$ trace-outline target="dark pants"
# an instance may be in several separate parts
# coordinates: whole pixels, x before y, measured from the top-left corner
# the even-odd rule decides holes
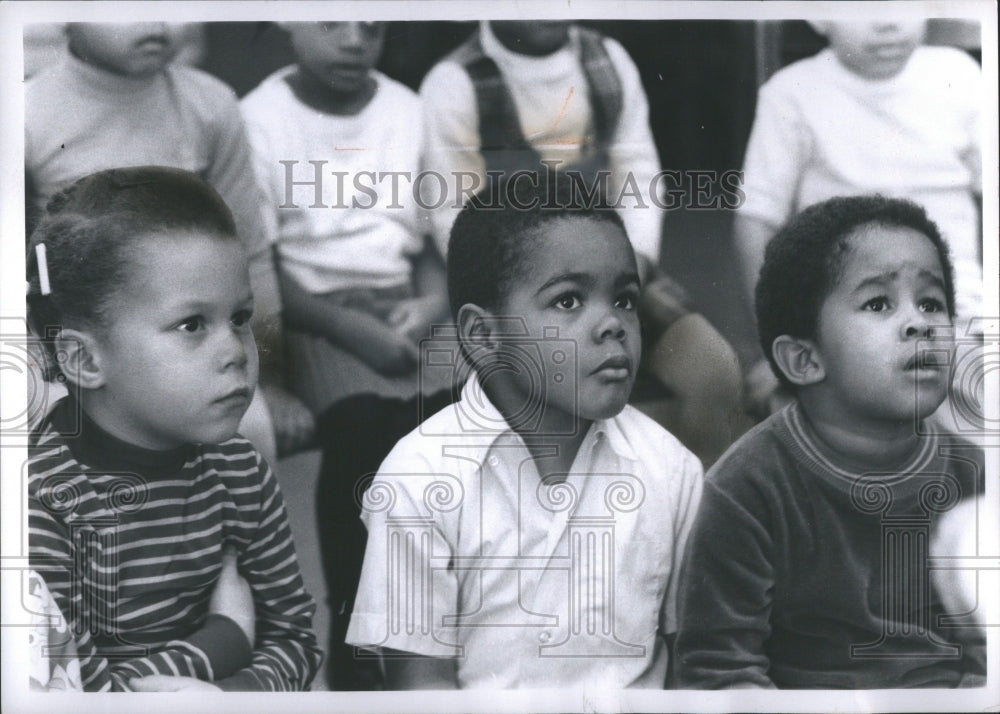
[[[318,436],[323,451],[316,495],[316,508],[320,548],[326,583],[331,620],[329,647],[326,662],[327,681],[331,690],[369,690],[381,688],[381,676],[377,659],[344,643],[355,599],[365,552],[367,533],[360,519],[362,495],[384,459],[398,440],[416,428],[421,420],[443,408],[452,401],[450,391],[446,390],[420,402],[416,398],[406,401],[367,395],[350,397],[335,404],[318,421]]]

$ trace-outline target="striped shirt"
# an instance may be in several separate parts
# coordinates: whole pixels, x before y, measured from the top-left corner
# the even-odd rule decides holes
[[[190,445],[168,452],[150,452],[115,439],[89,420],[71,398],[60,401],[35,431],[29,450],[29,544],[32,567],[41,573],[75,635],[84,689],[88,691],[127,690],[129,678],[154,674],[187,676],[209,681],[226,690],[307,690],[322,658],[311,624],[316,602],[304,589],[281,494],[272,471],[246,440],[238,437],[219,445]],[[239,573],[252,588],[257,635],[249,664],[234,672],[232,638],[225,639],[227,618],[209,617],[209,601],[222,567],[222,554],[225,547],[236,548]]]

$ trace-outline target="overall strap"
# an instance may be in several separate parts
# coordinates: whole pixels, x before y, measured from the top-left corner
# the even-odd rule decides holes
[[[478,31],[449,57],[464,68],[472,81],[475,91],[478,111],[481,148],[484,152],[504,150],[533,151],[521,132],[520,120],[514,100],[495,62],[484,53]]]
[[[586,27],[578,27],[577,32],[580,48],[580,57],[590,92],[593,127],[599,147],[606,147],[611,143],[622,111],[623,99],[621,82],[604,45],[600,33]]]
[[[523,136],[519,115],[512,95],[496,63],[484,53],[478,30],[448,58],[463,67],[472,81],[476,96],[481,147],[488,171],[501,171],[508,174],[520,169],[537,170],[542,158]],[[604,45],[600,33],[588,28],[577,27],[580,60],[588,86],[596,147],[584,151],[583,164],[594,164],[590,169],[606,168],[607,160],[606,151],[612,140],[622,111],[623,101],[621,82]]]

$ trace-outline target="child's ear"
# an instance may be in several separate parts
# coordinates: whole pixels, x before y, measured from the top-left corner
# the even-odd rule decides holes
[[[496,326],[491,312],[473,303],[468,303],[459,308],[457,320],[460,340],[466,345],[478,347],[492,347],[496,340]]]
[[[782,335],[774,339],[772,346],[772,354],[777,365],[787,379],[796,386],[808,386],[822,381],[826,377],[821,355],[814,341]]]
[[[105,382],[98,342],[91,332],[64,327],[54,339],[55,351],[61,371],[68,381],[83,389],[95,389],[102,386]]]

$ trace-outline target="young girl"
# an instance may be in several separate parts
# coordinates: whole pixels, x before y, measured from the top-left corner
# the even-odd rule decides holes
[[[86,690],[307,689],[322,658],[310,625],[315,602],[304,589],[280,492],[270,468],[235,430],[252,397],[258,374],[258,355],[249,323],[253,308],[246,257],[227,206],[213,189],[190,172],[158,166],[107,170],[85,177],[54,197],[28,248],[28,320],[69,391],[44,418],[32,436],[29,457],[30,554],[76,638],[82,682]]]

